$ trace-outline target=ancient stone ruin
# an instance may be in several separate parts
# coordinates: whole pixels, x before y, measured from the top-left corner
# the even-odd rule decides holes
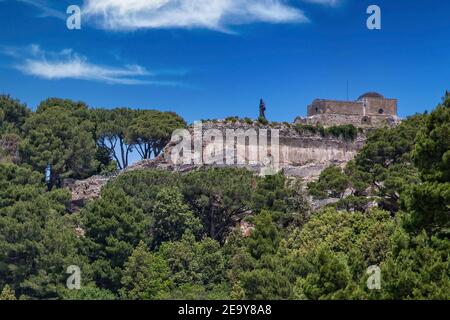
[[[370,92],[360,96],[356,101],[346,101],[319,99],[314,100],[307,108],[307,118],[297,118],[294,122],[305,124],[328,126],[343,125],[351,124],[357,127],[363,128],[380,127],[385,125],[392,126],[396,125],[399,121],[397,110],[397,100],[385,98],[381,94],[374,92]]]
[[[378,93],[367,93],[358,98],[355,102],[328,100],[315,100],[308,108],[308,117],[304,119],[298,117],[294,123],[264,123],[233,118],[233,121],[219,120],[203,122],[201,131],[196,133],[193,125],[189,128],[187,136],[195,140],[199,134],[202,138],[207,130],[213,130],[217,133],[225,135],[228,131],[243,132],[245,136],[243,149],[239,149],[239,142],[235,143],[231,151],[239,157],[241,151],[241,158],[248,158],[248,151],[251,146],[251,140],[250,133],[254,131],[259,138],[259,132],[270,132],[275,129],[279,135],[279,144],[275,150],[270,143],[271,152],[277,152],[279,164],[278,168],[284,172],[287,176],[300,178],[306,182],[316,179],[323,169],[331,165],[344,166],[348,161],[352,160],[365,143],[367,130],[385,125],[394,126],[400,121],[397,115],[397,99],[386,99]],[[123,172],[135,170],[156,169],[184,172],[194,170],[205,165],[191,162],[182,164],[174,163],[173,158],[173,150],[180,144],[176,141],[172,141],[164,149],[162,153],[154,159],[141,161],[127,168]],[[83,205],[85,201],[99,196],[101,189],[112,177],[95,176],[83,181],[73,182],[68,186],[72,193],[74,210]],[[353,125],[359,128],[357,136],[350,139],[341,136],[325,135],[319,130],[310,130],[316,127],[303,128],[305,124],[320,125],[327,127],[338,125]],[[262,157],[258,155],[259,162],[255,165],[250,162],[238,165],[233,165],[226,162],[206,165],[210,167],[244,167],[259,173],[265,165]],[[203,150],[207,150],[209,145],[216,140],[205,138],[202,143]],[[253,143],[260,143],[260,138]],[[227,142],[223,141],[224,147]]]

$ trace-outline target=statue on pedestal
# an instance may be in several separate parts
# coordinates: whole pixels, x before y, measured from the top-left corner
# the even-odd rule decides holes
[[[266,120],[265,114],[266,108],[265,104],[263,100],[264,99],[260,99],[259,112],[260,110],[259,118],[262,119]]]

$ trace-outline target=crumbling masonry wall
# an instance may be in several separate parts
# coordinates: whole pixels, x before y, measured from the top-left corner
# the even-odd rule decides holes
[[[305,124],[329,126],[342,125],[346,125],[351,124],[357,127],[380,127],[386,125],[391,126],[396,125],[399,121],[397,114],[397,100],[384,98],[382,95],[375,93],[367,93],[359,98],[355,101],[346,101],[332,100],[316,99],[308,106],[307,111],[308,117],[305,119],[298,118],[296,122]]]

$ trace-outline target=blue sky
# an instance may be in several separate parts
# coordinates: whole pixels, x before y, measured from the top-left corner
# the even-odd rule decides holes
[[[434,108],[446,89],[450,89],[450,1],[434,0],[148,0],[0,0],[0,93],[8,93],[34,107],[46,97],[61,97],[84,101],[93,107],[115,107],[150,108],[175,111],[189,121],[230,116],[257,117],[260,97],[266,101],[268,118],[273,121],[291,121],[298,115],[305,115],[307,105],[315,98],[346,99],[346,87],[349,80],[349,95],[352,100],[367,91],[377,91],[388,97],[399,98],[399,112],[402,117]],[[65,9],[73,3],[82,8],[82,30],[67,30]],[[382,13],[382,30],[368,30],[366,8],[372,4],[379,5]]]

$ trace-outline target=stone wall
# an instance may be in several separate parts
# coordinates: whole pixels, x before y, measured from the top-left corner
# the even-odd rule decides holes
[[[308,108],[308,117],[316,115],[325,114],[333,114],[350,115],[354,115],[363,116],[363,110],[361,102],[344,101],[332,100],[314,100],[312,104]]]
[[[392,116],[368,115],[364,116],[354,115],[328,114],[321,114],[312,116],[305,119],[300,118],[296,119],[296,123],[304,124],[317,125],[321,125],[326,127],[343,125],[347,125],[351,124],[358,128],[374,128],[381,127],[385,126],[392,127],[398,124],[400,120],[398,117]]]
[[[364,98],[365,105],[366,111],[365,115],[370,115],[381,116],[386,115],[397,116],[397,100],[395,99],[390,99],[368,98]]]
[[[387,99],[376,93],[369,93],[362,96],[356,101],[348,101],[328,100],[318,99],[314,100],[312,104],[308,106],[307,111],[308,117],[305,119],[300,119],[296,122],[305,123],[316,125],[330,126],[351,124],[357,127],[378,127],[386,125],[396,125],[399,121],[397,114],[397,99]]]

